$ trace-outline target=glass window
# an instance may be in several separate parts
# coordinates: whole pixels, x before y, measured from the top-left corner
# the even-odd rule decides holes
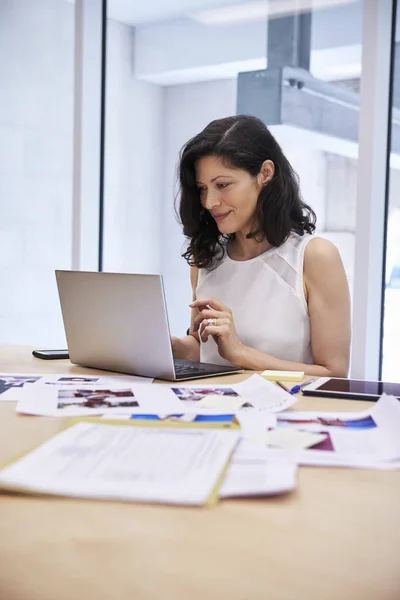
[[[0,3],[0,198],[1,208],[0,231],[0,338],[1,342],[30,344],[38,346],[64,346],[65,342],[54,273],[55,268],[71,268],[72,176],[74,22],[75,4],[59,0],[8,0]]]

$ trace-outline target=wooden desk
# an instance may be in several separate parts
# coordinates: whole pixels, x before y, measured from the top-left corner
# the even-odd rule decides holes
[[[223,600],[398,600],[400,596],[400,473],[345,469],[300,468],[297,491],[286,496],[256,500],[223,501],[214,509],[163,507],[125,503],[33,498],[0,494],[0,600],[138,600],[145,599],[180,600],[214,599]],[[60,419],[16,416],[14,403],[0,403],[0,462],[45,440],[60,429]],[[0,372],[85,373],[94,371],[73,366],[67,361],[42,361],[32,358],[30,348],[0,347]],[[296,404],[295,409],[354,410],[366,408],[369,403],[303,398]],[[218,381],[238,382],[245,375],[235,375]]]

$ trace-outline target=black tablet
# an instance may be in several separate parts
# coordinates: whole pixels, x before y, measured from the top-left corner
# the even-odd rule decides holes
[[[371,381],[347,379],[335,378],[320,378],[301,389],[303,394],[309,396],[319,396],[341,398],[376,401],[384,394],[391,395],[400,398],[400,383],[395,383],[379,381]]]

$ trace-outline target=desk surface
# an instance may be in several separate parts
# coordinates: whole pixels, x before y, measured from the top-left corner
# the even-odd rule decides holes
[[[299,473],[297,490],[290,495],[256,500],[231,500],[222,502],[215,508],[184,508],[66,499],[31,498],[15,495],[0,495],[0,600],[119,600],[164,599],[273,600],[398,600],[400,596],[400,473],[365,470],[301,467]],[[0,403],[0,458],[1,462],[45,440],[60,430],[61,419],[15,416],[15,403]],[[73,366],[69,361],[43,361],[32,358],[30,348],[3,346],[0,350],[0,372],[80,373],[97,372]],[[366,402],[301,398],[295,406],[295,410],[361,410],[371,405]],[[245,374],[213,379],[208,381],[238,382],[249,375]]]

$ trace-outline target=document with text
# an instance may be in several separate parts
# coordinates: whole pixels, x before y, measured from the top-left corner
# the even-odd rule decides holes
[[[296,486],[297,465],[289,455],[272,456],[266,449],[261,446],[242,439],[236,447],[220,491],[220,498],[237,497],[266,496],[282,494],[292,491]]]
[[[0,471],[0,488],[36,493],[98,499],[193,505],[202,505],[217,499],[220,484],[233,451],[238,441],[238,433],[230,430],[198,429],[163,429],[81,422],[68,428],[23,457]]]

